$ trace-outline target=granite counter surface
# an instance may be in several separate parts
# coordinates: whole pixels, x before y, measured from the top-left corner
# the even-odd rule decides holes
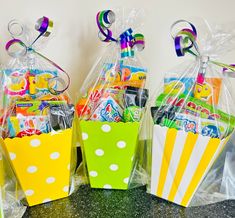
[[[87,186],[81,186],[77,192],[66,198],[40,205],[35,206],[27,209],[24,218],[71,218],[75,217],[88,218],[127,218],[138,217],[143,218],[154,217],[167,217],[198,218],[202,217],[225,218],[235,217],[235,201],[228,201],[200,207],[184,208],[147,194],[144,187],[134,189],[126,191],[108,190],[91,189]]]

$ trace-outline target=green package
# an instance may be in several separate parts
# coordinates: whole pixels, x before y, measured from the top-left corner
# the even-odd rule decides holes
[[[217,109],[211,105],[204,102],[198,99],[193,98],[193,97],[182,94],[178,96],[175,96],[167,94],[162,93],[157,97],[156,102],[156,106],[159,107],[166,105],[170,105],[174,107],[175,111],[181,113],[190,114],[196,117],[204,118],[213,120],[217,120],[230,125],[232,129],[235,125],[235,117]]]

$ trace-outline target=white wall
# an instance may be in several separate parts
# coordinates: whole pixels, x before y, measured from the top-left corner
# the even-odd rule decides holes
[[[76,92],[104,46],[105,46],[97,37],[98,30],[95,22],[95,18],[97,11],[107,9],[114,9],[118,7],[136,8],[141,7],[146,10],[145,25],[143,31],[146,38],[146,48],[141,54],[145,61],[150,71],[151,83],[151,87],[154,87],[161,77],[163,72],[179,63],[182,59],[177,58],[174,51],[172,39],[169,34],[170,25],[176,20],[182,18],[187,19],[191,17],[201,17],[205,18],[210,22],[221,23],[235,21],[235,15],[234,11],[235,5],[235,0],[165,0],[108,0],[66,0],[42,0],[38,1],[32,0],[16,0],[10,1],[4,0],[0,0],[1,9],[0,12],[0,60],[4,64],[9,58],[4,49],[6,41],[10,39],[7,29],[7,23],[14,18],[29,22],[33,25],[38,18],[44,15],[49,17],[54,20],[56,28],[55,27],[56,34],[53,38],[43,50],[42,53],[61,65],[65,69],[68,71],[72,79],[72,83],[70,90],[73,94]],[[233,62],[234,53],[225,59],[228,63]]]

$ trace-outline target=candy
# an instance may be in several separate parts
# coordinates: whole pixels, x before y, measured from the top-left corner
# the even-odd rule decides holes
[[[204,136],[208,136],[212,138],[218,138],[222,137],[223,132],[226,128],[226,126],[221,123],[214,120],[204,119],[203,118],[204,122],[198,117],[182,114],[181,115],[180,113],[175,116],[174,120],[175,124],[179,127],[177,129],[183,130],[186,132],[200,133],[201,134]]]
[[[102,68],[101,76],[100,76],[96,86],[91,88],[78,102],[76,106],[76,110],[79,117],[86,120],[96,120],[103,121],[116,122],[123,121],[128,122],[139,121],[141,117],[141,108],[145,106],[148,96],[148,91],[139,88],[144,86],[146,78],[146,69],[124,65],[121,62],[115,65],[108,63],[104,64]]]

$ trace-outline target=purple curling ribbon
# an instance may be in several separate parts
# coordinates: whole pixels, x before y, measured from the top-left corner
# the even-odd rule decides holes
[[[120,44],[121,52],[121,58],[129,57],[133,57],[134,55],[134,50],[136,47],[136,50],[140,51],[144,49],[145,45],[144,40],[144,36],[141,34],[137,34],[133,35],[133,30],[130,28],[128,29],[120,35],[117,39],[113,38],[112,33],[113,32],[109,29],[111,26],[115,21],[115,15],[113,11],[109,10],[105,10],[105,11],[98,12],[97,17],[96,15],[96,20],[99,30],[99,37],[102,41],[107,42],[117,42]]]
[[[195,53],[190,49],[195,48],[198,54],[199,54],[198,47],[196,43],[197,35],[197,31],[194,25],[191,23],[187,21],[183,20],[178,20],[180,21],[176,21],[171,27],[171,32],[172,32],[174,27],[178,24],[183,22],[188,24],[191,28],[192,29],[186,28],[184,28],[177,33],[176,35],[172,35],[173,39],[174,39],[175,49],[177,56],[184,56],[187,52],[195,55]]]
[[[26,46],[26,44],[22,42],[22,40],[15,38],[14,39],[14,35],[20,36],[19,35],[23,34],[23,27],[18,23],[14,20],[9,23],[8,28],[8,29],[10,33],[13,37],[13,39],[8,42],[7,43],[5,47],[5,48],[9,55],[15,58],[19,57],[24,55],[29,51],[33,52],[38,55],[44,59],[52,65],[59,70],[64,73],[67,78],[67,83],[61,78],[57,76],[53,78],[48,79],[48,89],[52,95],[58,95],[62,93],[67,90],[70,84],[70,78],[68,74],[58,65],[54,62],[38,52],[32,48],[33,45],[41,36],[48,37],[51,33],[53,26],[53,21],[48,18],[45,16],[39,19],[38,18],[35,28],[39,33],[39,35],[33,42],[30,46]],[[11,29],[13,25],[17,25],[21,27],[21,30],[20,34],[13,34],[13,32]],[[11,49],[13,45],[20,45],[20,50],[18,47],[18,50],[11,51]],[[59,83],[62,87],[61,89],[56,89],[52,86],[55,82],[57,83],[57,87],[59,87]]]
[[[103,41],[105,42],[109,42],[112,41],[117,42],[117,40],[112,37],[112,32],[109,28],[115,20],[115,16],[114,12],[110,10],[105,10],[107,11],[102,11],[97,13],[96,20],[97,24],[101,34],[99,34],[99,38]],[[103,40],[102,36],[102,34],[105,38]]]
[[[9,41],[8,41],[5,47],[6,50],[10,56],[15,57],[19,57],[25,55],[27,52],[27,46],[19,39],[13,39]],[[15,45],[13,44],[18,44],[23,48],[17,51],[10,51],[11,46]]]
[[[184,23],[188,24],[191,28],[192,29],[186,28],[181,29],[176,35],[171,34],[174,41],[175,45],[175,49],[177,56],[183,56],[187,53],[189,53],[194,56],[196,57],[200,57],[202,64],[202,69],[204,72],[199,72],[197,80],[199,83],[203,83],[204,80],[206,67],[208,62],[212,63],[222,68],[224,70],[222,71],[224,75],[228,75],[230,77],[234,77],[235,79],[235,64],[228,65],[218,61],[212,60],[209,57],[205,56],[201,56],[196,40],[197,40],[197,31],[194,25],[191,23],[185,20],[179,20],[174,23],[171,27],[171,33],[172,33],[173,28],[178,24],[183,22]]]
[[[42,36],[47,37],[51,34],[53,26],[53,21],[48,18],[44,16],[42,18],[38,19],[36,23],[35,28],[40,34],[39,35],[33,42],[31,45],[31,46]]]

